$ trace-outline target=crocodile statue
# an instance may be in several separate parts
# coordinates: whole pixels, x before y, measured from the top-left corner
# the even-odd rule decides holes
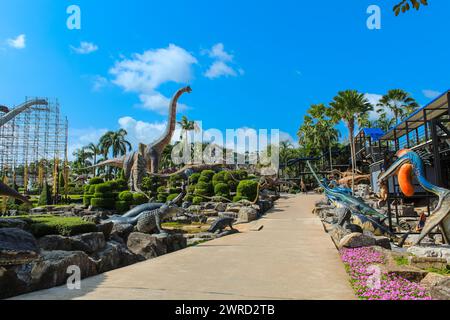
[[[125,156],[104,161],[84,169],[91,169],[104,166],[109,166],[121,168],[124,170],[126,180],[128,180],[131,190],[141,192],[140,185],[142,179],[147,173],[154,174],[158,173],[159,164],[163,150],[170,142],[176,128],[176,117],[178,101],[184,93],[191,93],[192,89],[188,86],[177,91],[170,103],[168,123],[165,131],[161,137],[155,141],[147,145],[140,144],[139,151],[137,151]]]
[[[0,266],[19,265],[28,263],[38,258],[39,254],[39,249],[35,238],[30,233],[18,228],[0,228]]]
[[[36,105],[48,105],[48,101],[41,99],[35,99],[26,102],[11,110],[3,105],[0,111],[6,112],[6,114],[0,117],[0,127],[4,126],[7,123],[12,120],[20,114],[26,111],[30,108]],[[28,204],[31,204],[27,197],[22,195],[2,182],[0,182],[0,195],[14,198]]]
[[[227,227],[230,227],[231,230],[237,230],[233,228],[234,219],[230,217],[221,217],[223,218],[219,218],[214,221],[208,230],[208,232],[212,233],[221,232]]]
[[[330,188],[321,181],[313,169],[309,161],[307,161],[307,165],[317,181],[319,185],[324,191],[328,199],[338,208],[346,207],[352,212],[352,222],[364,229],[372,232],[376,235],[386,235],[400,242],[404,239],[399,239],[394,233],[390,231],[388,227],[384,225],[384,222],[388,217],[372,208],[361,200],[338,189]]]
[[[409,149],[405,149],[400,151],[396,154],[397,159],[386,171],[379,176],[378,180],[379,184],[385,183],[390,177],[396,174],[398,175],[399,184],[402,191],[406,196],[412,196],[415,191],[412,182],[413,175],[416,177],[418,182],[425,190],[438,196],[439,200],[438,204],[426,221],[424,226],[419,236],[414,245],[418,244],[439,225],[445,242],[448,244],[450,240],[450,190],[434,185],[425,178],[425,174],[423,161],[417,153]]]

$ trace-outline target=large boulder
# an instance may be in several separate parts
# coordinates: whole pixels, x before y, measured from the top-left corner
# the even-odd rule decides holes
[[[75,266],[79,267],[81,274],[81,278],[89,277],[97,274],[95,263],[92,261],[86,253],[79,251],[43,251],[39,259],[31,263],[17,267],[15,271],[19,279],[27,284],[27,290],[32,291],[46,289],[65,284],[67,280],[71,275],[69,272],[69,267]]]
[[[130,251],[147,259],[153,258],[185,248],[187,246],[187,242],[186,238],[182,235],[174,234],[158,234],[150,235],[138,232],[134,232],[129,235],[127,245]]]
[[[12,228],[25,229],[25,228],[27,224],[25,221],[18,219],[12,219],[4,218],[0,218],[0,228]]]
[[[408,247],[408,252],[416,256],[421,257],[426,257],[443,258],[447,260],[447,263],[450,263],[450,245],[431,245],[423,246],[419,245],[421,246],[413,246],[409,248]]]
[[[7,269],[0,266],[0,299],[3,299],[15,296],[26,292],[27,288],[27,284],[19,278],[13,269]]]
[[[258,217],[258,211],[255,209],[251,207],[241,207],[238,213],[238,223],[247,223],[256,220]]]
[[[339,244],[339,248],[356,248],[374,246],[376,245],[376,239],[372,237],[364,234],[358,233],[352,233],[345,236],[340,240]]]
[[[0,265],[20,265],[35,260],[39,254],[39,249],[36,240],[33,235],[19,228],[2,228],[0,231]]]
[[[88,251],[85,252],[89,254],[90,254],[100,250],[104,248],[106,244],[105,237],[103,233],[101,232],[91,232],[93,233],[88,233],[79,235],[72,237],[73,239],[78,240],[84,243],[88,247]]]
[[[130,233],[133,232],[134,226],[130,224],[122,223],[114,223],[114,225],[112,229],[111,235],[116,235],[123,239],[126,243],[126,241]]]
[[[104,249],[98,252],[91,256],[95,263],[96,267],[98,273],[103,273],[112,270],[130,265],[140,261],[146,260],[140,256],[133,253],[123,244],[118,242],[112,241],[108,241]]]
[[[113,229],[114,225],[114,223],[112,222],[104,222],[106,223],[99,224],[96,226],[98,232],[102,232],[104,234],[104,238],[108,240],[109,239]]]
[[[428,273],[426,277],[419,283],[430,292],[432,299],[437,300],[450,300],[450,277],[441,275],[434,273]]]
[[[86,252],[91,251],[87,245],[87,244],[78,239],[71,237],[67,237],[59,235],[48,235],[38,239],[38,244],[41,249],[47,251],[81,251]]]

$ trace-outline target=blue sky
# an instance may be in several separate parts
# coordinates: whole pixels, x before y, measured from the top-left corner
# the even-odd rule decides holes
[[[58,98],[70,124],[70,144],[73,149],[96,139],[107,129],[127,128],[133,141],[151,142],[163,130],[167,100],[179,86],[190,84],[195,92],[182,98],[183,109],[179,114],[195,120],[202,120],[204,128],[233,129],[250,127],[257,129],[279,129],[294,138],[307,108],[312,103],[328,103],[339,90],[358,89],[372,99],[392,88],[402,88],[410,92],[423,105],[439,93],[448,89],[450,44],[448,40],[450,1],[429,0],[431,6],[395,18],[391,9],[396,0],[298,1],[239,1],[232,0],[222,1],[159,1],[27,0],[0,0],[0,103],[13,106],[23,102],[25,95]],[[382,8],[382,30],[370,30],[366,27],[367,7],[373,3]],[[81,8],[82,30],[68,30],[66,8],[73,3]]]

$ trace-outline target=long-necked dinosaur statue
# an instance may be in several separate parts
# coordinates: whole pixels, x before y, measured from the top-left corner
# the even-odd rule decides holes
[[[398,159],[384,173],[379,176],[378,180],[379,184],[386,182],[388,178],[396,174],[398,175],[399,184],[402,191],[406,196],[410,196],[414,195],[414,187],[412,183],[412,177],[415,175],[420,185],[426,190],[438,196],[439,200],[438,205],[427,219],[419,237],[416,241],[415,245],[420,243],[430,232],[438,226],[440,226],[445,242],[449,244],[450,236],[450,190],[436,186],[431,183],[425,178],[423,161],[417,153],[408,149],[405,149],[398,152],[397,155]]]
[[[140,185],[143,177],[148,173],[154,174],[158,173],[158,169],[162,153],[164,149],[170,142],[173,136],[176,126],[176,118],[178,101],[184,93],[191,93],[192,89],[188,86],[178,90],[171,100],[167,127],[164,133],[160,138],[145,146],[141,145],[138,151],[133,152],[128,155],[118,158],[107,160],[96,165],[84,169],[90,169],[105,166],[110,166],[124,169],[125,177],[129,182],[130,187],[132,191],[140,191]]]
[[[48,101],[41,99],[35,99],[26,102],[20,105],[14,109],[10,110],[6,107],[2,108],[2,110],[7,112],[6,114],[0,117],[0,127],[4,126],[7,123],[13,119],[20,114],[24,112],[33,106],[38,105],[48,105]],[[19,200],[28,204],[30,204],[29,200],[24,196],[8,186],[4,183],[0,181],[0,195],[5,196],[11,197]]]

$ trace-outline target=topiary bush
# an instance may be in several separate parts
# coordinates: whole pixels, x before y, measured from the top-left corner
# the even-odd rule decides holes
[[[160,203],[165,203],[167,200],[168,194],[163,194],[159,193],[157,196],[157,202]]]
[[[166,201],[171,201],[175,199],[177,197],[178,197],[179,194],[175,193],[176,194],[171,194],[167,197]]]
[[[244,197],[240,196],[237,195],[233,197],[233,202],[238,202],[244,199],[242,198]]]
[[[112,189],[110,185],[107,183],[103,183],[95,185],[95,193],[111,193]]]
[[[165,186],[161,186],[157,188],[157,192],[160,193],[167,193],[167,188]]]
[[[95,198],[95,197],[91,199],[90,204],[95,208],[114,209],[115,205],[115,202],[113,198]]]
[[[219,196],[227,198],[230,196],[230,188],[228,184],[224,183],[217,183],[214,188],[214,192],[216,196]]]
[[[118,197],[120,201],[123,201],[131,203],[133,200],[133,193],[130,191],[122,191],[119,195]]]
[[[201,179],[204,178],[205,182],[211,182],[213,177],[215,174],[216,173],[212,170],[205,170],[201,172],[201,176],[200,179]],[[198,180],[200,181],[202,180]]]
[[[43,184],[43,188],[39,198],[38,204],[39,206],[43,206],[50,205],[52,202],[52,200],[50,188],[47,182],[44,182]]]
[[[85,221],[78,217],[63,217],[47,215],[40,215],[42,216],[24,217],[19,216],[13,218],[18,218],[26,222],[28,226],[28,230],[37,238],[48,235],[53,235],[72,236],[85,233],[96,232],[97,229],[95,224],[90,222]]]
[[[189,177],[188,181],[190,185],[194,185],[197,184],[199,179],[201,175],[200,173],[195,173],[193,174]]]
[[[110,181],[105,182],[105,184],[109,186],[112,191],[117,190],[118,190],[118,185],[117,181],[113,180]]]
[[[199,205],[203,202],[204,202],[203,198],[198,196],[197,196],[193,198],[192,203],[194,205]]]
[[[92,194],[92,196],[95,192],[95,189],[96,185],[92,185],[88,187],[90,188],[89,189],[88,194]]]
[[[112,188],[110,183],[102,183],[94,185],[95,192],[93,196],[90,201],[90,205],[96,208],[113,209],[115,208],[115,197],[113,193],[112,192]]]
[[[116,201],[115,204],[115,208],[119,213],[123,213],[127,212],[130,208],[130,202],[128,201]]]
[[[189,194],[187,195],[183,198],[184,203],[185,202],[189,202],[192,203],[194,198],[194,196],[190,194]]]
[[[148,203],[148,198],[146,196],[141,193],[133,193],[133,204],[135,205],[139,205],[143,204]]]
[[[102,178],[98,177],[93,177],[95,178],[91,178],[89,182],[90,186],[91,185],[103,184],[104,182],[104,180]]]
[[[211,183],[201,182],[201,181],[197,183],[195,190],[195,195],[207,196],[211,196],[213,192],[212,184]]]
[[[239,184],[237,188],[237,196],[242,198],[243,199],[247,200],[252,201],[256,200],[258,189],[258,182],[250,180],[244,180],[239,183]]]
[[[91,200],[93,197],[93,195],[85,194],[83,197],[83,205],[88,206],[92,205],[91,204]]]
[[[183,178],[180,174],[174,174],[169,177],[169,185],[172,187],[182,186],[181,185],[184,179]]]
[[[124,191],[128,190],[128,184],[126,180],[120,178],[116,180],[117,186],[117,191]]]
[[[213,186],[215,186],[219,183],[224,183],[225,181],[225,176],[226,172],[224,171],[220,171],[222,172],[217,173],[213,176],[212,181]]]
[[[238,183],[234,181],[228,181],[227,183],[230,189],[230,192],[236,192],[237,190]]]

